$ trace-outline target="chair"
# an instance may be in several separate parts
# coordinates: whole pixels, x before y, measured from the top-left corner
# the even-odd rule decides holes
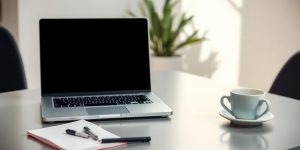
[[[286,63],[281,70],[275,79],[271,87],[269,92],[272,93],[288,97],[294,98],[300,100],[300,51],[299,51],[291,57]]]
[[[14,39],[10,33],[4,28],[0,26],[0,93],[5,92],[19,90],[26,89],[27,85],[22,61],[20,54],[20,53]]]

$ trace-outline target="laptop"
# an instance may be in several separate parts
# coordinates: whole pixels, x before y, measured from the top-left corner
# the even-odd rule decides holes
[[[151,90],[150,70],[149,57],[149,47],[148,22],[146,18],[95,18],[91,19],[42,19],[39,21],[40,39],[41,91],[41,114],[43,122],[66,121],[85,119],[89,120],[96,119],[112,119],[129,118],[152,117],[166,117],[172,115],[172,110],[157,96]]]

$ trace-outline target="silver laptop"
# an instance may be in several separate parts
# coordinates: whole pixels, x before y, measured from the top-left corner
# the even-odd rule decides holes
[[[41,72],[41,90],[42,100],[41,104],[42,116],[43,121],[47,122],[76,120],[81,119],[108,119],[127,118],[150,117],[166,117],[172,114],[172,110],[159,98],[151,92],[149,56],[148,21],[144,18],[102,18],[100,19],[41,19],[39,23],[40,31],[40,50]]]

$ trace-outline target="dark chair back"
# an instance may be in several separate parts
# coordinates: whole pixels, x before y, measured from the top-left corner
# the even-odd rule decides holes
[[[281,70],[274,81],[271,87],[269,92],[272,93],[288,97],[294,98],[300,100],[300,51],[299,51],[291,57],[286,63]]]
[[[26,80],[22,60],[18,48],[14,39],[10,33],[4,28],[0,26],[0,93],[5,92],[19,90],[28,88],[27,87]]]

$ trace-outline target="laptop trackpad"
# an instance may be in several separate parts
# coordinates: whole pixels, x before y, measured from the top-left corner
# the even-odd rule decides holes
[[[115,114],[120,114],[129,113],[128,109],[124,106],[119,106],[115,107],[98,107],[90,108],[86,108],[88,114],[91,115],[100,115]]]

